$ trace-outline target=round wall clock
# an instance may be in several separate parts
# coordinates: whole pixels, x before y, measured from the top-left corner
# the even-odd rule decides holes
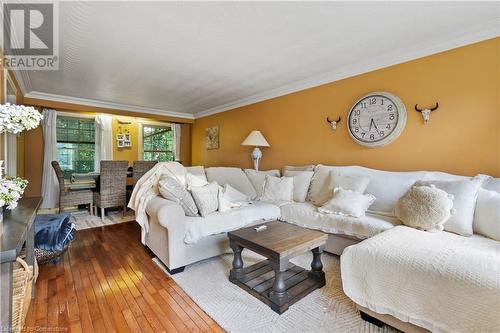
[[[348,131],[353,140],[359,144],[368,147],[378,147],[386,145],[395,140],[401,133],[405,127],[407,118],[406,109],[401,100],[396,96],[390,93],[384,92],[374,92],[366,95],[359,99],[350,110],[348,117]]]

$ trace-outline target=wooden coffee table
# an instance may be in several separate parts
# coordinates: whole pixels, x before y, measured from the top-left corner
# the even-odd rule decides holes
[[[328,236],[321,232],[304,228],[283,222],[275,221],[266,224],[268,229],[261,231],[256,231],[253,226],[228,233],[231,248],[234,252],[233,267],[230,272],[229,280],[271,307],[271,309],[280,314],[284,312],[294,303],[301,299],[314,290],[325,286],[325,277],[321,260],[321,256]],[[313,256],[310,271],[289,263],[289,259],[307,252],[312,250]],[[265,257],[268,259],[244,268],[241,254],[244,247]]]

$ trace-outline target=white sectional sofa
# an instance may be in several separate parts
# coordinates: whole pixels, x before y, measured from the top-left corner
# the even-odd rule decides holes
[[[403,226],[392,214],[398,200],[418,180],[465,180],[471,178],[438,172],[390,172],[354,166],[340,167],[317,165],[315,170],[306,202],[295,202],[277,206],[270,203],[258,202],[251,206],[234,209],[223,213],[217,212],[206,217],[187,217],[179,205],[158,196],[148,204],[149,229],[144,242],[173,273],[194,262],[229,252],[226,232],[266,221],[277,219],[305,227],[324,231],[330,235],[325,250],[341,256],[342,276],[345,293],[366,313],[405,331],[429,330],[439,332],[463,331],[494,332],[493,328],[500,329],[500,242],[478,235],[466,237],[446,232],[430,233]],[[315,204],[315,197],[325,182],[330,169],[342,174],[367,176],[371,179],[366,192],[372,194],[377,198],[364,218],[357,218],[319,213]],[[206,168],[206,175],[201,167],[187,168],[187,172],[216,181],[220,184],[228,183],[235,188],[253,198],[256,194],[248,179],[243,177],[240,168]],[[482,177],[483,187],[500,192],[500,179]]]

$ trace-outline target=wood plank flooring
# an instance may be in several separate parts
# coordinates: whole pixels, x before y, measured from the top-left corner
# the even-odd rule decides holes
[[[95,332],[223,332],[222,328],[191,300],[187,294],[151,260],[152,256],[140,243],[140,228],[134,221],[110,226],[78,231],[76,239],[58,265],[41,265],[36,288],[36,296],[32,301],[26,318],[25,331],[78,332],[86,333]]]

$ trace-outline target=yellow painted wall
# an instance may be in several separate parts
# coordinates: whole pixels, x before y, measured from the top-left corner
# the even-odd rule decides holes
[[[113,116],[112,126],[113,140],[113,160],[125,160],[129,161],[129,165],[132,165],[132,162],[139,159],[138,156],[138,144],[139,146],[138,137],[139,134],[138,129],[138,122],[137,118],[128,117],[120,116]],[[131,136],[132,147],[122,148],[118,148],[116,139],[116,135],[120,133],[119,129],[121,126],[121,133],[125,133],[126,128],[128,130]],[[124,124],[119,122],[130,122],[130,124]]]
[[[317,163],[340,165],[358,165],[389,170],[438,170],[467,175],[484,173],[500,177],[500,38],[486,41],[371,72],[196,120],[192,129],[192,165],[252,167],[250,153],[252,148],[239,145],[252,129],[260,129],[272,147],[263,149],[262,169],[277,168],[287,164],[295,165]],[[354,102],[360,97],[372,91],[387,91],[398,95],[406,105],[408,120],[406,128],[396,141],[385,147],[373,149],[361,147],[349,137],[346,124],[347,114]],[[205,150],[205,128],[216,125],[220,126],[220,150]],[[430,106],[439,101],[440,109],[432,114],[428,125],[424,125],[420,114],[413,110],[413,105]],[[326,121],[326,116],[335,117],[341,116],[343,120],[335,134],[331,130]]]

